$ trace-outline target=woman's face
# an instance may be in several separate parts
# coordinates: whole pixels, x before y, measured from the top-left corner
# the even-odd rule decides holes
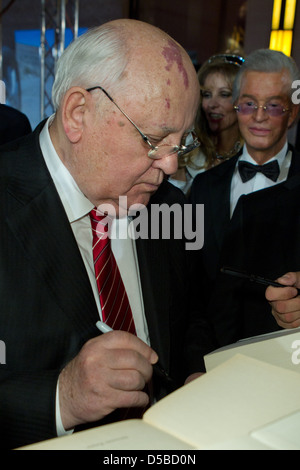
[[[212,72],[206,77],[202,91],[202,107],[208,122],[209,127],[212,133],[217,134],[234,127],[235,128],[238,126],[236,112],[233,107],[232,98],[232,90],[227,78],[219,72]]]

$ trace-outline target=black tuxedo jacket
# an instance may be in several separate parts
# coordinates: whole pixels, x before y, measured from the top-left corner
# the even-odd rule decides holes
[[[287,236],[295,222],[297,209],[295,204],[291,207],[285,195],[288,193],[287,188],[291,179],[300,173],[300,155],[293,151],[291,164],[287,182],[241,197],[230,221],[230,197],[231,181],[238,157],[237,156],[211,170],[196,176],[191,193],[191,203],[204,203],[204,246],[195,257],[193,270],[196,294],[193,299],[195,310],[203,323],[203,314],[212,327],[211,342],[207,337],[200,340],[203,328],[198,328],[199,348],[207,347],[202,353],[233,342],[241,338],[279,329],[271,314],[271,309],[264,296],[265,288],[256,285],[242,282],[220,272],[221,267],[227,265],[262,276],[274,278],[284,273],[285,269],[290,270],[296,264],[284,262],[291,258],[285,258],[284,251],[291,249],[292,254],[296,249],[296,239],[293,244],[289,244]],[[274,253],[274,246],[281,247],[281,257]],[[196,308],[198,303],[203,308]]]
[[[0,144],[4,144],[11,141],[28,134],[31,132],[31,126],[29,120],[25,114],[16,109],[6,105],[0,103]]]
[[[0,219],[0,339],[6,344],[6,364],[0,364],[0,441],[2,446],[12,448],[55,436],[55,393],[58,376],[64,365],[74,357],[87,340],[99,334],[95,324],[99,318],[92,291],[82,259],[64,210],[41,153],[39,142],[40,125],[34,132],[20,141],[16,141],[0,152],[0,191],[1,196]],[[182,315],[187,315],[188,303],[184,241],[177,239],[158,239],[152,240],[138,239],[136,242],[145,310],[152,347],[157,351],[162,365],[180,385],[188,370],[183,357],[183,343],[184,333]],[[152,199],[151,204],[168,203],[182,203],[181,192],[165,181]],[[158,397],[167,392],[165,385],[157,381],[156,385]]]

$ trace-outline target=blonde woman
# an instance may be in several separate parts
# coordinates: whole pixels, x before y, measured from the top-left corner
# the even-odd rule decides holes
[[[238,153],[242,146],[242,140],[239,131],[236,112],[233,107],[232,94],[233,83],[237,73],[244,60],[242,57],[228,54],[219,54],[212,57],[205,62],[198,72],[198,78],[200,85],[201,94],[200,99],[200,104],[196,121],[196,132],[201,143],[201,147],[179,158],[178,163],[178,171],[168,180],[172,183],[182,189],[184,193],[188,193],[194,178],[198,173],[205,171],[230,158]]]

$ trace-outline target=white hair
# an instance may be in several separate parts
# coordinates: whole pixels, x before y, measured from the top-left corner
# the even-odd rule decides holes
[[[235,101],[239,98],[242,76],[248,71],[253,71],[271,73],[287,70],[290,76],[291,84],[291,95],[292,93],[292,81],[300,79],[299,70],[294,60],[283,53],[278,51],[267,49],[258,49],[250,54],[245,60],[236,77],[233,88],[233,101]]]
[[[129,54],[129,49],[126,44],[126,38],[122,28],[117,28],[111,24],[106,24],[99,27],[93,28],[84,34],[75,39],[64,51],[58,61],[55,78],[52,90],[52,99],[55,110],[59,108],[62,99],[68,89],[73,86],[77,86],[88,88],[99,85],[105,87],[109,84],[110,88],[121,81],[123,73],[127,65]]]

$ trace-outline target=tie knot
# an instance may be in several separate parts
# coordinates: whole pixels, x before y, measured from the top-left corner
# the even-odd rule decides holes
[[[107,237],[108,227],[107,216],[104,215],[99,213],[96,208],[95,208],[90,211],[90,216],[93,233],[94,236],[99,236],[97,237],[103,238],[104,234],[106,238]]]
[[[104,215],[99,213],[97,209],[98,208],[95,208],[90,211],[90,215],[91,219],[92,219],[97,222],[101,221],[101,220],[107,216]]]

